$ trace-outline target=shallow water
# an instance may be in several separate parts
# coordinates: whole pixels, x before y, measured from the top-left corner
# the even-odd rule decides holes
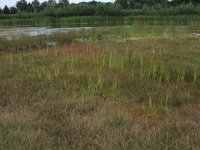
[[[87,29],[91,29],[92,27],[60,27],[17,27],[1,28],[0,26],[0,37],[2,37],[10,39],[11,37],[11,40],[13,36],[15,37],[21,35],[30,36],[47,35],[55,33],[67,32],[73,30]],[[97,27],[94,28],[116,28],[121,27],[125,28],[128,27],[132,27],[129,25],[125,25],[121,26],[117,26]],[[176,28],[184,30],[186,29],[186,26],[175,26]]]
[[[78,27],[64,28],[60,28],[44,27],[13,27],[11,28],[0,28],[0,37],[4,37],[11,38],[13,36],[17,36],[21,35],[32,36],[45,35],[45,34],[47,35],[55,33],[68,32],[66,31],[77,30],[84,29],[88,29],[91,27]]]
[[[9,40],[12,40],[13,38],[17,38],[24,35],[25,36],[33,36],[44,35],[48,35],[56,33],[60,33],[67,32],[73,30],[89,29],[94,28],[108,28],[106,29],[113,28],[125,28],[134,27],[130,25],[121,25],[123,26],[118,25],[119,26],[96,27],[12,27],[6,28],[0,27],[0,38],[5,38]],[[171,32],[168,32],[172,30],[172,26],[162,26],[165,30],[164,32],[163,30],[163,35],[161,36],[167,37],[171,36]],[[184,32],[188,29],[187,28],[186,26],[173,26],[173,29],[175,29],[179,32]],[[131,40],[137,38],[138,40],[138,37],[133,35],[129,38],[131,38]],[[52,42],[54,46],[55,45],[54,41],[51,41],[46,44],[50,45],[48,44],[52,45]],[[141,27],[149,27],[149,25],[145,25]],[[141,28],[138,28],[138,32],[140,29]],[[156,27],[155,25],[152,27]],[[161,26],[157,26],[160,27],[162,27]],[[151,35],[148,36],[151,37]],[[125,40],[127,39],[122,39]],[[136,25],[135,27],[137,27]],[[144,38],[143,36],[142,38]]]

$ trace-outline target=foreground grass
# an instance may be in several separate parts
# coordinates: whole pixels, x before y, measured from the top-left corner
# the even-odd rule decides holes
[[[156,37],[149,37],[138,35],[138,38],[131,38],[130,32],[122,33],[116,29],[114,33],[116,33],[121,36],[104,36],[99,39],[100,31],[96,31],[86,41],[81,38],[70,44],[53,48],[48,48],[30,52],[22,51],[17,53],[11,52],[1,52],[0,60],[0,149],[153,149],[200,149],[200,107],[199,103],[200,91],[200,72],[199,68],[200,60],[200,41],[198,37],[175,36],[164,37],[160,34],[153,35]]]

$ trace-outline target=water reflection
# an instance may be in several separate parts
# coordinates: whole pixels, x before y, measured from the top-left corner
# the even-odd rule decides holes
[[[19,28],[0,28],[0,36],[3,37],[17,36],[20,35],[32,36],[45,35],[45,34],[47,35],[51,34],[56,33],[66,32],[72,30],[89,29],[91,28],[89,27],[76,27],[64,28],[60,28],[44,27],[21,27]]]

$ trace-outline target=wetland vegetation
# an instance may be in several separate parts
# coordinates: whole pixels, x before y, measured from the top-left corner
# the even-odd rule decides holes
[[[200,150],[200,31],[199,15],[183,16],[172,16],[120,16],[116,17],[110,16],[83,16],[58,18],[48,17],[44,20],[40,16],[24,20],[20,18],[4,19],[0,20],[1,26],[0,30],[0,146],[1,150],[14,149],[64,149],[103,149],[113,150],[117,149],[158,150],[164,149],[175,150]],[[15,27],[19,25],[24,25],[32,27]],[[43,34],[46,30],[50,30],[47,34]]]
[[[200,131],[199,109],[200,85],[200,38],[199,34],[193,33],[200,30],[194,27],[184,26],[165,26],[139,25],[135,26],[84,29],[54,34],[47,36],[41,35],[34,37],[30,37],[24,36],[10,40],[1,38],[0,69],[0,106],[1,110],[0,117],[0,129],[1,135],[0,146],[4,149],[46,149],[148,149],[199,149]],[[57,45],[49,46],[43,43],[47,40],[57,40]]]

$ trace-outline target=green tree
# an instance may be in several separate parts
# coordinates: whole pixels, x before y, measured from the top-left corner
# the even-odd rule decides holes
[[[96,8],[96,14],[99,15],[103,15],[116,16],[120,15],[121,11],[122,8],[120,4],[105,3],[101,3],[103,4],[98,4]]]
[[[17,2],[16,5],[16,6],[19,11],[26,12],[28,9],[28,5],[26,0],[21,0]]]
[[[61,7],[68,7],[69,3],[69,1],[67,0],[59,0],[58,6]]]
[[[10,7],[10,14],[16,14],[17,12],[17,8],[15,7]]]
[[[191,3],[196,4],[200,4],[200,1],[198,0],[172,0],[170,1],[171,5],[177,6],[183,4],[187,4],[191,2]]]
[[[176,10],[177,14],[195,14],[196,12],[195,8],[192,2],[191,2],[187,4],[182,4],[176,7]]]
[[[32,13],[34,12],[34,9],[31,3],[28,3],[27,6],[27,12]]]
[[[4,13],[3,12],[2,8],[0,6],[0,14]]]
[[[3,9],[3,14],[10,14],[10,11],[7,5],[5,5],[5,7]]]
[[[55,0],[48,0],[48,6],[51,7],[55,7],[56,5],[57,4]]]
[[[48,3],[46,2],[47,1],[43,2],[40,4],[39,11],[41,12],[42,11],[47,7]]]
[[[121,5],[123,9],[127,9],[129,6],[129,0],[116,0],[115,3]]]
[[[40,6],[40,2],[38,0],[34,0],[32,3],[33,8],[35,13],[39,12]]]

